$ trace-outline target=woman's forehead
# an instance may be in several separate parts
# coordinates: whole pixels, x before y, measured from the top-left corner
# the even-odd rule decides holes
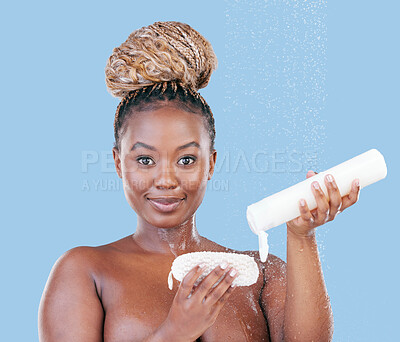
[[[163,107],[154,111],[150,111],[134,113],[127,123],[126,129],[123,138],[126,143],[133,144],[137,141],[143,142],[153,146],[156,145],[161,146],[166,145],[170,146],[175,145],[181,145],[195,140],[201,147],[205,147],[209,138],[204,123],[203,117],[199,114],[188,112],[169,106]]]

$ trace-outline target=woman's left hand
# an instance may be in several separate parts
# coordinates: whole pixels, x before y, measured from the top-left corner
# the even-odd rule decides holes
[[[353,179],[351,191],[348,195],[341,197],[339,190],[332,175],[332,182],[328,181],[327,175],[324,180],[329,196],[329,201],[320,187],[314,188],[313,184],[318,184],[318,181],[312,183],[311,187],[318,207],[310,211],[305,200],[304,201],[304,207],[299,202],[299,207],[301,216],[287,222],[287,227],[292,233],[303,237],[313,235],[316,227],[333,220],[336,216],[338,214],[358,201],[360,190],[358,179]],[[318,173],[312,171],[307,172],[307,179]]]

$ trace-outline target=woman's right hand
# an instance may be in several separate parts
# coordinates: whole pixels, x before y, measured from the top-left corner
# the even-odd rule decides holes
[[[178,289],[167,317],[165,324],[174,335],[174,341],[184,341],[182,342],[194,341],[204,333],[215,321],[219,313],[233,291],[235,287],[231,286],[234,279],[239,275],[233,271],[233,267],[226,272],[226,268],[221,268],[226,265],[220,265],[212,271],[194,288],[195,283],[204,270],[198,266],[192,269],[183,279]],[[213,288],[213,286],[223,275],[223,278],[218,285]]]

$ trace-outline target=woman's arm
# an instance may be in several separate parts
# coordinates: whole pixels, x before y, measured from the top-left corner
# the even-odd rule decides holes
[[[266,262],[264,274],[265,284],[261,296],[261,303],[268,322],[270,338],[272,342],[291,341],[330,341],[333,330],[333,322],[330,304],[323,277],[316,244],[315,237],[303,240],[293,236],[288,230],[287,245],[287,264],[279,258],[270,254]]]
[[[39,310],[39,342],[98,342],[103,341],[103,323],[104,315],[102,305],[98,297],[94,279],[90,273],[90,247],[76,247],[63,254],[56,262],[52,269],[41,299]]]
[[[305,237],[301,237],[294,234],[288,229],[287,236],[287,284],[286,291],[284,321],[284,341],[331,341],[333,333],[333,317],[330,302],[324,280],[316,242],[315,234]]]
[[[321,189],[313,189],[317,204],[317,208],[310,213],[306,203],[300,207],[301,216],[287,223],[287,266],[278,258],[268,259],[265,271],[265,285],[261,298],[267,317],[272,341],[331,341],[333,332],[333,317],[329,299],[323,277],[315,235],[315,228],[334,219],[337,213],[352,205],[358,200],[359,188],[354,181],[351,193],[347,196],[341,197],[335,182],[325,181],[329,195],[329,202]],[[307,178],[311,177],[314,173],[307,176]]]

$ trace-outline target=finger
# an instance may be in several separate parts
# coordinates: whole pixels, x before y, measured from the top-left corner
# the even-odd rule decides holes
[[[230,296],[237,287],[238,286],[230,286],[225,292],[221,298],[214,304],[215,309],[218,311],[220,311],[223,306],[227,301]]]
[[[311,170],[310,169],[307,173],[306,177],[307,179],[317,174],[318,174],[318,173]]]
[[[349,207],[358,201],[360,193],[360,186],[359,181],[360,180],[356,179],[354,181],[353,179],[351,190],[349,194],[349,195],[343,197],[342,200],[342,204],[341,211]]]
[[[300,216],[307,226],[310,228],[314,227],[315,219],[315,218],[310,211],[306,201],[305,199],[301,199],[299,202],[299,207],[301,215],[302,216]]]
[[[177,295],[179,299],[187,299],[193,289],[193,287],[196,281],[203,272],[204,268],[199,266],[201,266],[202,265],[197,265],[191,270],[190,270],[182,280],[177,292]]]
[[[231,285],[224,294],[218,302],[217,304],[224,304],[232,293],[237,287],[236,285]]]
[[[318,181],[312,182],[312,189],[314,196],[316,200],[317,206],[315,221],[316,225],[321,225],[323,224],[328,220],[329,216],[329,203],[327,199],[318,182],[316,182]]]
[[[212,287],[225,273],[228,266],[226,263],[222,263],[222,264],[218,266],[207,275],[200,283],[197,287],[192,295],[192,298],[200,303],[202,303],[202,302],[205,297],[210,291]]]
[[[342,203],[342,200],[340,192],[334,179],[333,175],[329,174],[325,176],[325,183],[329,196],[329,214],[328,221],[329,221],[333,220],[340,211]]]
[[[238,275],[238,271],[233,268],[231,268],[225,275],[224,277],[219,284],[206,295],[204,302],[206,304],[213,305],[219,301],[220,301],[223,296],[226,292],[231,286],[234,280]]]

